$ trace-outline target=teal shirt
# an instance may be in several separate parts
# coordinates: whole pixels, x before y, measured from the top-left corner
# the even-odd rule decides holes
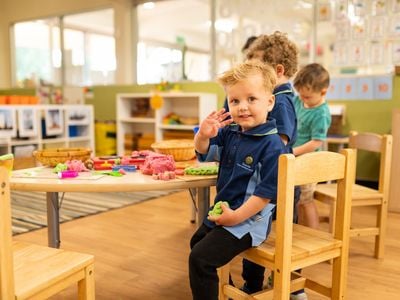
[[[298,120],[297,127],[297,140],[293,146],[296,147],[302,145],[311,140],[326,140],[328,130],[331,124],[331,117],[330,113],[329,108],[326,102],[319,106],[314,108],[305,108],[302,101],[297,95],[294,99],[294,103],[297,119]]]

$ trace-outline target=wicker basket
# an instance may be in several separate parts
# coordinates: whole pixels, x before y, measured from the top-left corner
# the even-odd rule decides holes
[[[51,149],[47,149],[34,151],[33,155],[37,161],[39,161],[42,165],[46,165],[52,167],[56,166],[59,163],[64,163],[69,160],[79,160],[84,161],[90,158],[91,149],[87,148],[55,148]]]
[[[155,152],[168,155],[172,155],[175,161],[187,161],[193,159],[195,156],[194,141],[186,139],[181,139],[179,140],[167,140],[154,143],[151,146]]]

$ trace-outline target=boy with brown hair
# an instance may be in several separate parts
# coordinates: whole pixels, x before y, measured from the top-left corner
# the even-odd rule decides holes
[[[331,117],[328,105],[325,100],[325,98],[329,85],[329,73],[321,64],[313,63],[302,68],[296,75],[294,79],[294,86],[298,93],[294,100],[295,107],[298,120],[298,138],[294,146],[293,151],[294,155],[300,155],[306,153],[320,150],[327,137],[327,132],[331,123]],[[316,184],[302,185],[300,199],[298,203],[298,215],[300,224],[313,228],[317,228],[319,224],[319,218],[317,208],[314,201],[313,196]]]
[[[272,66],[277,76],[277,84],[274,89],[275,103],[274,107],[269,116],[276,120],[278,131],[282,139],[289,149],[293,146],[297,135],[297,121],[293,104],[294,92],[289,80],[297,72],[298,62],[298,50],[296,45],[288,39],[287,34],[277,31],[269,35],[264,34],[259,36],[254,40],[250,44],[246,51],[246,58],[250,60],[255,59],[259,60]],[[227,111],[228,109],[227,101],[224,106]]]

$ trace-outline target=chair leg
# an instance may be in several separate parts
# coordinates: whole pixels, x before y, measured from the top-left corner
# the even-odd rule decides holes
[[[333,259],[332,276],[332,291],[331,300],[341,300],[345,299],[345,293],[347,277],[348,254],[348,247],[345,247],[342,251],[342,256]]]
[[[94,269],[94,265],[92,264],[85,268],[85,278],[78,282],[78,299],[83,300],[91,300],[95,299],[95,288]]]
[[[277,269],[274,273],[274,277],[273,298],[275,300],[286,300],[290,298],[290,293],[291,277],[291,273],[285,274],[282,272],[278,270]]]
[[[375,238],[375,258],[379,259],[384,257],[384,247],[386,232],[387,217],[387,213],[388,207],[387,202],[385,199],[382,201],[382,205],[378,207],[377,218],[377,228],[379,229],[379,233]]]
[[[329,225],[329,233],[330,231],[333,235],[335,231],[335,225],[336,207],[336,202],[331,202],[330,205]]]
[[[230,264],[230,263],[227,264],[217,270],[219,279],[219,300],[228,300],[229,298],[224,294],[223,290],[225,285],[229,285]]]

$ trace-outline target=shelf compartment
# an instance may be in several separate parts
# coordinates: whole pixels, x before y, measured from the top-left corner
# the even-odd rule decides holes
[[[164,129],[179,130],[192,130],[193,132],[194,127],[198,125],[177,125],[167,124],[163,124],[158,126],[160,129]]]
[[[120,118],[119,121],[129,123],[156,123],[156,122],[155,118],[146,118],[130,117],[126,117],[124,118]]]

